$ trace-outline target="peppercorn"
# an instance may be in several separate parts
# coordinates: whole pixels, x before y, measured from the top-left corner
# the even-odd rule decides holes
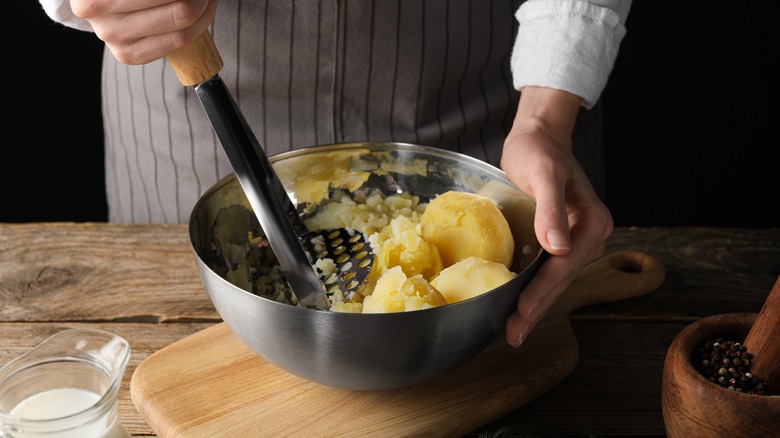
[[[723,338],[705,340],[695,352],[692,358],[692,362],[700,373],[714,383],[733,391],[758,395],[769,395],[769,390],[767,383],[752,375],[749,371],[749,367],[752,357],[741,343],[727,340]],[[699,360],[693,360],[696,356]]]

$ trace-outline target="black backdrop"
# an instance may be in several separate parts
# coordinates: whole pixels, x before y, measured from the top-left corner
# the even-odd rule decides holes
[[[607,203],[618,226],[657,226],[700,225],[761,227],[780,226],[780,179],[775,131],[778,124],[777,96],[779,36],[769,2],[740,5],[717,1],[702,10],[700,2],[677,2],[670,11],[668,2],[635,1],[627,23],[628,32],[602,101],[605,109],[607,157]],[[9,1],[10,13],[2,30],[9,54],[2,68],[4,113],[2,120],[4,137],[0,170],[1,195],[0,222],[44,221],[106,221],[103,179],[102,127],[100,117],[100,62],[103,44],[93,35],[51,23],[35,0]]]

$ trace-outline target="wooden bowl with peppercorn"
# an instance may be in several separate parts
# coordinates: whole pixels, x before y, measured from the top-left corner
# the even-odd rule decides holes
[[[666,433],[671,438],[710,436],[737,437],[759,437],[780,436],[780,329],[780,277],[760,313],[736,313],[716,315],[701,319],[688,326],[677,335],[668,349],[664,364],[662,386],[662,407]]]

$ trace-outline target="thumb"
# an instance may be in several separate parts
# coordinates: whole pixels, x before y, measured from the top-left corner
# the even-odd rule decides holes
[[[571,248],[571,239],[569,231],[569,222],[563,192],[559,193],[554,193],[549,190],[541,190],[536,193],[536,209],[534,223],[535,231],[538,241],[546,251],[553,255],[563,255],[567,254]]]

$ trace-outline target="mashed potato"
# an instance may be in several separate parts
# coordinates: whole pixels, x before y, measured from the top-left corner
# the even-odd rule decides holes
[[[368,236],[380,231],[388,225],[393,218],[401,216],[406,217],[414,222],[418,222],[426,206],[420,203],[419,197],[404,193],[385,196],[378,191],[366,197],[358,196],[353,198],[348,192],[338,191],[333,194],[331,199],[319,205],[315,214],[304,221],[309,230],[323,230],[331,228],[342,228],[358,230]]]
[[[400,267],[406,276],[410,277],[421,275],[426,279],[431,279],[438,275],[443,266],[437,247],[433,244],[423,239],[421,233],[421,225],[404,216],[398,216],[380,231],[369,236],[368,240],[375,252],[374,264],[372,268],[371,276],[378,278],[386,271],[394,267]]]
[[[448,304],[445,298],[420,275],[408,277],[399,265],[384,272],[378,281],[371,295],[366,296],[362,308],[362,313],[386,313],[419,310],[440,306]]]

